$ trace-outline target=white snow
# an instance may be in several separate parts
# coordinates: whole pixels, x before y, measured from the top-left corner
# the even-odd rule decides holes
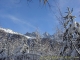
[[[10,29],[5,29],[0,27],[0,30],[2,30],[8,33],[15,34],[20,34],[16,32],[15,32]]]
[[[25,37],[29,39],[33,39],[34,38],[24,35]]]
[[[72,25],[72,29],[74,27],[76,27],[76,21],[74,21]]]

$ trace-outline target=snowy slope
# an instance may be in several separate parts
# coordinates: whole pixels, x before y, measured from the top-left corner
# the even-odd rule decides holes
[[[18,33],[13,31],[10,29],[8,29],[0,28],[0,30],[2,30],[8,33],[14,34],[18,34]]]
[[[35,37],[30,37],[22,34],[20,33],[14,32],[13,30],[9,29],[1,28],[0,26],[0,30],[1,30],[7,33],[13,34],[22,35],[27,38],[29,39],[33,39]]]

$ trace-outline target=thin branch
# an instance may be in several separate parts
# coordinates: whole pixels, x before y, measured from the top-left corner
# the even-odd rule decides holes
[[[69,40],[71,41],[73,46],[79,55],[80,55],[80,52],[73,43],[71,39]]]

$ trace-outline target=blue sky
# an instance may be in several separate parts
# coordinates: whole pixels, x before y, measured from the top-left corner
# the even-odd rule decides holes
[[[49,9],[48,5],[44,6],[43,4],[40,4],[38,0],[32,1],[31,3],[27,3],[27,1],[25,0],[21,0],[21,2],[19,3],[20,0],[0,0],[0,26],[4,28],[8,28],[14,30],[12,31],[18,32],[24,34],[27,32],[31,32],[36,31],[36,29],[37,27],[40,33],[47,32],[51,34],[53,34],[56,30],[56,26],[59,26],[58,22],[51,10]],[[56,3],[60,5],[59,6],[63,14],[66,10],[67,12],[67,7],[69,7],[74,9],[73,14],[73,15],[77,16],[76,21],[80,22],[79,17],[80,19],[79,14],[80,16],[80,0],[56,0]],[[52,0],[49,1],[51,4],[52,5],[55,7],[51,7],[53,11],[54,11],[56,15],[58,15],[57,11],[58,11],[54,1]]]

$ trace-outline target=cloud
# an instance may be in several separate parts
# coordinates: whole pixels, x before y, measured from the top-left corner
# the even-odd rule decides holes
[[[24,26],[25,25],[26,25],[32,28],[36,29],[36,27],[30,23],[25,20],[26,21],[19,19],[21,18],[18,18],[12,15],[0,15],[1,17],[10,19],[12,21],[17,24],[20,24]]]

